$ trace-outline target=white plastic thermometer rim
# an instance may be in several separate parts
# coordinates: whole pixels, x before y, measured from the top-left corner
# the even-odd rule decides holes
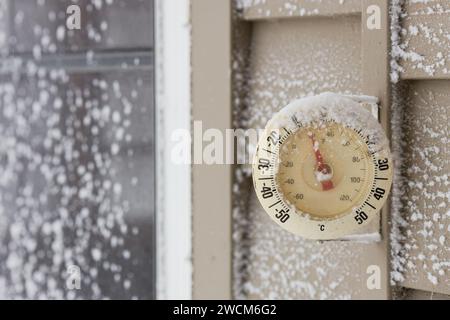
[[[285,230],[308,239],[329,240],[341,238],[360,228],[364,228],[376,217],[386,201],[392,184],[392,159],[390,153],[388,140],[383,129],[375,117],[356,100],[348,96],[331,93],[323,93],[323,94],[294,101],[277,113],[268,123],[259,141],[253,163],[253,180],[256,193],[263,208],[272,219]],[[301,128],[305,128],[312,123],[320,123],[326,121],[332,121],[352,129],[361,136],[370,151],[375,171],[373,186],[362,202],[357,206],[333,219],[319,219],[312,217],[306,212],[301,212],[286,200],[277,184],[276,176],[279,164],[278,158],[280,149],[289,136]],[[269,198],[264,198],[262,191],[265,186],[273,187],[273,196]],[[373,197],[374,191],[378,188],[385,190],[384,196],[380,199]],[[270,164],[268,169],[260,168],[261,159],[269,160]],[[268,138],[275,132],[279,134],[279,142],[273,145],[273,139]],[[365,220],[360,218],[363,211]],[[379,170],[381,163],[383,171]]]

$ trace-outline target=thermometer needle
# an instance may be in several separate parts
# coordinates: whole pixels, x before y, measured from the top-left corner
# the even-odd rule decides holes
[[[317,168],[316,176],[318,181],[322,184],[322,191],[326,191],[330,190],[334,188],[333,182],[331,180],[331,170],[329,166],[325,163],[322,155],[319,148],[319,142],[317,141],[312,133],[307,134],[311,139],[316,160]]]

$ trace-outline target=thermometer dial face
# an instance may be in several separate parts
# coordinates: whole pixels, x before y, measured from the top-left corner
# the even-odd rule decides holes
[[[392,177],[391,160],[387,140],[381,127],[375,118],[358,103],[343,96],[328,94],[322,96],[296,101],[278,114],[269,123],[258,145],[253,167],[253,175],[255,190],[262,205],[271,218],[286,230],[306,238],[317,239],[336,239],[368,224],[377,214],[387,199],[391,184]]]

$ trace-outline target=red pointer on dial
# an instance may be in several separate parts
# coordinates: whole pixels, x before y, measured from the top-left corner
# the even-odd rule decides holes
[[[325,163],[324,162],[323,157],[319,149],[319,144],[312,133],[307,134],[310,138],[312,142],[313,149],[315,154],[317,166],[317,173],[324,179],[319,181],[322,185],[322,187],[323,191],[327,191],[333,189],[334,187],[333,183],[331,180],[331,178],[327,179],[326,175],[330,175],[331,174],[331,170],[330,166]]]

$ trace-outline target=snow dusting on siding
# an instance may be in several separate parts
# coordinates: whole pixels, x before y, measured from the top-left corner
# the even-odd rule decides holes
[[[239,92],[235,93],[235,115],[240,121],[234,124],[239,128],[263,128],[272,115],[294,99],[318,94],[328,90],[348,94],[360,94],[361,79],[359,74],[360,66],[359,27],[359,18],[352,17],[345,23],[337,19],[332,19],[318,26],[314,21],[283,20],[276,23],[259,22],[254,24],[250,49],[249,66],[243,67],[247,59],[237,52],[234,67]],[[269,217],[264,213],[253,191],[249,167],[241,167],[235,173],[234,197],[235,205],[233,214],[234,228],[234,293],[237,298],[266,298],[271,299],[294,298],[317,299],[348,299],[359,294],[360,289],[351,283],[360,283],[360,272],[354,269],[360,267],[347,262],[364,253],[364,246],[359,244],[308,241],[286,232],[270,221]],[[292,33],[295,28],[306,28],[312,31],[307,33]],[[339,37],[331,36],[330,29],[340,29]]]
[[[450,197],[448,177],[450,170],[448,143],[449,132],[448,119],[449,102],[448,85],[446,81],[422,81],[410,83],[398,83],[401,77],[425,77],[448,74],[447,63],[450,53],[448,22],[450,11],[450,3],[432,0],[393,0],[391,5],[392,67],[391,79],[393,83],[392,130],[392,147],[396,166],[392,196],[392,206],[391,261],[392,265],[391,280],[392,284],[403,284],[433,291],[437,288],[446,288],[450,286],[448,272],[450,266],[448,237],[450,218],[449,209]],[[440,18],[446,17],[447,21]]]
[[[263,18],[281,17],[279,16],[288,17],[301,17],[316,16],[329,13],[326,6],[336,6],[350,10],[350,12],[356,12],[359,8],[359,0],[282,0],[284,1],[276,0],[236,0],[236,8],[240,11],[252,12],[249,16]]]
[[[439,75],[444,76],[450,74],[450,49],[450,31],[448,27],[448,21],[450,18],[450,3],[445,1],[433,0],[392,0],[391,9],[392,31],[391,35],[392,45],[392,50],[391,79],[394,83],[399,81],[401,75],[410,76],[432,76]]]
[[[450,223],[449,204],[450,200],[449,183],[450,162],[448,158],[449,129],[448,124],[448,114],[450,95],[445,81],[435,81],[434,83],[422,82],[403,84],[398,88],[393,107],[393,147],[396,164],[396,173],[392,198],[392,215],[393,231],[391,236],[392,242],[392,270],[391,279],[393,283],[402,283],[415,286],[418,282],[429,283],[430,289],[437,286],[444,288],[449,286],[448,270],[450,266],[448,236]]]
[[[442,18],[448,17],[450,3],[436,0],[391,0],[391,78],[394,93],[392,111],[392,146],[395,163],[395,174],[392,195],[391,267],[391,285],[406,285],[432,291],[449,287],[449,260],[450,200],[448,175],[450,171],[448,144],[449,131],[448,122],[448,83],[444,81],[428,83],[421,81],[411,84],[401,82],[402,77],[427,77],[448,74],[450,39],[448,25]],[[336,246],[329,243],[318,245],[282,232],[263,214],[251,191],[249,167],[241,167],[235,172],[234,245],[235,296],[239,298],[349,298],[358,294],[353,288],[345,286],[351,271],[341,257],[354,257],[360,253],[360,248],[347,244]],[[337,64],[329,65],[339,56],[341,63],[355,63],[359,58],[348,59],[351,54],[343,52],[342,39],[321,39],[324,33],[300,39],[298,34],[283,42],[289,29],[282,29],[282,25],[301,23],[313,33],[316,26],[309,26],[307,21],[289,22],[281,20],[274,24],[254,22],[249,63],[237,53],[234,69],[240,95],[235,101],[235,117],[242,120],[234,124],[240,128],[262,128],[277,110],[294,99],[326,91],[340,91],[344,93],[358,93],[360,80],[359,67],[343,66],[344,71],[354,70],[353,74],[343,73]],[[240,8],[248,9],[263,2],[240,1]],[[272,40],[272,50],[268,44],[262,43],[266,39]],[[250,93],[243,98],[242,92]]]

